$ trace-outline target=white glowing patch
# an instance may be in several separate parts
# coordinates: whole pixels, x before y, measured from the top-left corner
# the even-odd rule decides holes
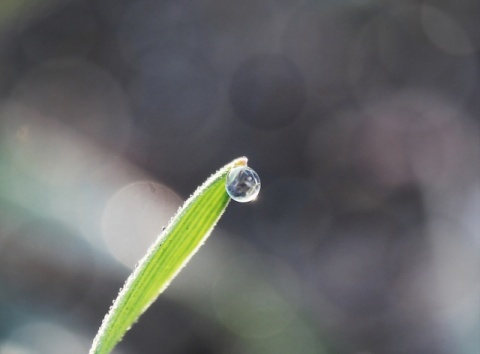
[[[35,354],[33,350],[24,347],[24,346],[14,343],[6,342],[7,343],[0,344],[0,353],[5,354]]]
[[[5,354],[28,354],[39,353],[62,354],[66,353],[73,354],[83,354],[87,352],[89,344],[88,338],[69,329],[66,326],[51,322],[43,321],[38,321],[19,326],[9,336],[5,343],[0,344],[0,353]]]
[[[170,218],[174,215],[181,203],[181,198],[170,189],[158,183],[147,181],[142,181],[130,184],[118,190],[109,200],[103,213],[102,222],[102,232],[106,245],[115,258],[128,267],[132,269],[148,248],[162,231],[162,227],[166,226]]]
[[[3,198],[42,217],[59,220],[80,233],[95,247],[103,246],[99,239],[99,219],[104,200],[116,187],[134,179],[145,178],[141,171],[121,157],[123,148],[127,145],[131,128],[127,102],[121,87],[106,71],[92,63],[78,59],[48,61],[33,69],[17,80],[16,84],[7,100],[0,102],[0,135],[2,162],[2,185],[6,186]]]

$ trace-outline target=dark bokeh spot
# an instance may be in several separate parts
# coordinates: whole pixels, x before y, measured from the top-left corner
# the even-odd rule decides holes
[[[231,102],[236,115],[248,124],[259,129],[271,130],[286,126],[294,121],[300,114],[306,100],[306,89],[304,81],[301,75],[294,65],[284,57],[277,55],[263,55],[253,57],[241,64],[234,74],[230,91]]]
[[[163,298],[162,301],[156,301],[142,317],[140,321],[125,335],[124,342],[137,353],[158,353],[156,352],[175,354],[216,354],[225,352],[224,344],[218,342],[218,338],[228,338],[229,334],[217,323],[208,318],[201,316],[198,312],[189,310],[180,303]]]
[[[33,62],[40,62],[47,59],[75,56],[85,56],[93,49],[98,37],[98,25],[93,12],[89,7],[80,2],[76,2],[63,7],[47,16],[41,18],[23,31],[20,37],[20,44],[27,59]]]
[[[255,225],[257,232],[261,235],[260,242],[284,258],[304,261],[303,257],[310,252],[325,235],[325,231],[328,226],[331,215],[330,207],[321,190],[308,180],[286,178],[275,181],[261,191],[262,196],[258,203],[258,210],[254,214]],[[271,243],[271,237],[275,238],[275,242]]]
[[[212,70],[205,59],[198,54],[171,47],[166,47],[161,51],[153,51],[145,54],[138,60],[141,71],[133,85],[132,92],[136,111],[143,123],[147,125],[149,131],[154,130],[155,134],[154,138],[157,142],[161,140],[169,142],[184,138],[186,133],[190,137],[194,136],[202,129],[209,119],[215,106],[217,94],[217,82]]]
[[[390,215],[376,212],[361,212],[343,216],[337,220],[333,221],[327,233],[329,238],[325,239],[321,245],[312,252],[311,264],[307,271],[311,273],[312,283],[317,284],[319,291],[338,308],[349,313],[350,316],[366,319],[370,316],[380,315],[390,310],[387,295],[394,270],[390,263],[391,251],[394,243],[403,237],[405,231],[403,225]]]

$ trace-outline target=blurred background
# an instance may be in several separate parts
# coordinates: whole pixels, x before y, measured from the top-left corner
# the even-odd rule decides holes
[[[0,0],[0,354],[85,354],[107,310],[132,268],[181,204],[209,175],[234,158],[245,155],[263,181],[258,201],[244,205],[232,203],[212,236],[180,276],[124,338],[115,353],[206,354],[476,354],[480,353],[480,134],[480,2],[474,0],[438,1],[322,0],[196,0]]]

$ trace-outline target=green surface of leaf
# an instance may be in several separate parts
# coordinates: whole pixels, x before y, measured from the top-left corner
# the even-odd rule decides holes
[[[178,211],[164,231],[149,249],[146,255],[142,258],[133,272],[127,280],[106,316],[93,342],[90,354],[108,354],[121,339],[125,333],[136,321],[139,317],[164,290],[203,243],[209,235],[226,208],[230,200],[225,188],[225,183],[228,173],[233,167],[246,165],[247,158],[239,158],[226,165],[214,174],[201,186],[193,194]]]

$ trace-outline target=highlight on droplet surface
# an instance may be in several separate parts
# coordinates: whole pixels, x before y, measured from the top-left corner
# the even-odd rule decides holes
[[[239,166],[232,168],[227,177],[226,182],[226,188],[227,192],[232,199],[238,202],[247,202],[255,200],[260,190],[261,185],[259,176],[254,170],[249,167],[245,166]]]

